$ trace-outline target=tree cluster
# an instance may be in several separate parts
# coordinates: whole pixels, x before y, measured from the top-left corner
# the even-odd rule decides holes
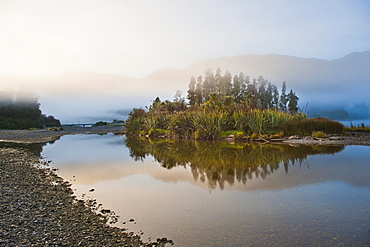
[[[55,118],[55,117],[51,115],[47,116],[45,114],[41,114],[40,118],[41,124],[42,126],[47,127],[60,127],[61,125],[60,120]]]
[[[281,93],[279,93],[277,86],[265,79],[261,76],[257,79],[250,80],[250,76],[245,76],[242,72],[238,75],[232,76],[229,71],[226,71],[224,75],[221,74],[221,70],[217,68],[215,75],[211,69],[207,69],[204,77],[198,75],[197,79],[191,76],[187,97],[190,106],[195,105],[200,105],[210,99],[212,95],[217,97],[226,98],[236,103],[247,105],[251,109],[258,109],[260,110],[273,109],[294,114],[298,112],[298,98],[292,89],[288,94],[286,91],[286,83],[283,82]]]
[[[221,138],[224,132],[237,131],[243,136],[249,135],[260,136],[269,132],[274,133],[279,132],[278,127],[289,120],[305,118],[302,114],[296,114],[298,110],[298,98],[292,90],[286,95],[286,83],[284,82],[280,95],[276,86],[262,77],[251,81],[241,73],[237,76],[232,77],[228,70],[223,76],[219,68],[214,76],[212,70],[208,69],[204,77],[200,76],[195,81],[195,76],[191,78],[187,97],[188,103],[181,96],[181,92],[177,91],[173,101],[162,101],[157,97],[146,111],[142,109],[133,109],[125,124],[127,133],[154,136],[161,136],[165,135],[185,139],[216,139]]]
[[[181,96],[181,92],[177,91],[173,102],[167,100],[163,102],[157,97],[147,109],[133,109],[125,123],[126,134],[153,137],[170,137],[174,139],[221,139],[232,136],[238,140],[254,140],[258,138],[280,138],[285,135],[310,135],[314,132],[321,131],[327,133],[341,133],[344,125],[328,119],[307,119],[306,115],[298,112],[298,98],[292,89],[287,95],[285,82],[283,82],[280,94],[277,86],[261,77],[251,80],[242,73],[233,77],[228,71],[222,76],[219,68],[215,74],[208,68],[204,77],[200,76],[195,81],[195,76],[191,78],[187,97],[188,103]]]
[[[60,121],[56,119],[52,116],[47,116],[43,114],[40,109],[40,105],[36,97],[30,97],[20,94],[13,96],[10,94],[5,93],[1,93],[0,98],[0,129],[26,129],[31,128],[54,127],[60,126]]]

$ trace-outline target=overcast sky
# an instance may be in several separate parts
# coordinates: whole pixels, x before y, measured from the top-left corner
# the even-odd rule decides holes
[[[0,73],[22,75],[49,75],[82,70],[112,73],[134,77],[143,77],[149,73],[162,68],[170,67],[179,68],[200,59],[247,54],[264,54],[273,53],[296,56],[335,59],[355,51],[370,50],[370,1],[366,0],[294,0],[231,0],[81,0],[0,0]]]

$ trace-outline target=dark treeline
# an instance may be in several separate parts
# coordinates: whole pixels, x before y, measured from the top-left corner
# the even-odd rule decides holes
[[[54,118],[53,116],[48,116],[44,115],[40,109],[40,105],[37,98],[31,94],[27,93],[19,93],[15,95],[10,93],[0,92],[0,129],[26,129],[33,128],[54,127],[58,127],[61,125],[59,120]]]
[[[292,89],[289,93],[287,93],[286,82],[282,83],[281,93],[279,93],[278,87],[261,76],[257,79],[250,80],[250,76],[245,76],[242,72],[238,75],[232,76],[228,70],[222,76],[220,68],[217,68],[215,75],[211,69],[206,70],[204,78],[200,76],[196,79],[191,76],[187,98],[190,106],[195,105],[199,105],[209,100],[213,96],[227,98],[233,102],[247,104],[250,109],[258,109],[262,110],[269,109],[273,109],[294,114],[298,112],[298,98]]]

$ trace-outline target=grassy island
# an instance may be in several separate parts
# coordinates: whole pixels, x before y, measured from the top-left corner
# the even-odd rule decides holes
[[[228,71],[222,77],[218,68],[215,76],[210,68],[206,73],[205,77],[199,76],[197,80],[193,77],[191,78],[187,97],[188,103],[181,96],[181,91],[177,92],[173,101],[162,101],[157,97],[146,110],[134,108],[130,113],[125,125],[126,129],[126,134],[130,136],[167,137],[175,139],[199,139],[210,140],[228,138],[253,140],[260,138],[278,138],[291,135],[310,135],[323,136],[327,134],[337,134],[343,132],[344,126],[340,123],[326,118],[306,118],[306,115],[298,111],[298,98],[292,90],[286,95],[286,85],[284,81],[280,94],[276,86],[261,76],[257,79],[250,80],[248,76],[244,77],[243,73],[232,77]]]

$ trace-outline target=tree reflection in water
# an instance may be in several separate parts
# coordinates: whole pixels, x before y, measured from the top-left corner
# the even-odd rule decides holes
[[[199,180],[206,184],[207,180],[209,188],[214,189],[219,185],[220,189],[224,188],[227,182],[231,187],[236,181],[244,184],[253,177],[262,179],[272,174],[283,164],[286,174],[290,165],[298,164],[301,166],[307,158],[308,155],[325,154],[333,154],[342,151],[345,147],[342,145],[333,146],[319,145],[297,145],[273,144],[233,143],[218,141],[184,141],[156,140],[132,138],[127,138],[125,142],[130,151],[130,156],[136,161],[144,160],[146,157],[151,156],[165,168],[170,169],[177,166],[181,166],[185,168],[190,167],[193,177],[195,181]]]
[[[44,146],[53,144],[62,137],[57,137],[55,140],[46,142],[36,143],[20,143],[4,142],[0,142],[0,148],[20,148],[30,152],[38,157],[39,157],[41,158],[41,154],[43,150]]]

